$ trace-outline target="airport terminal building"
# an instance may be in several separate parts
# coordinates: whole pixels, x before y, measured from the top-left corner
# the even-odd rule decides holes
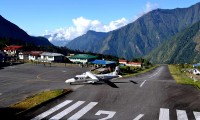
[[[88,54],[78,54],[76,55],[68,57],[70,58],[68,59],[74,63],[83,63],[83,64],[96,60],[94,59],[98,59],[98,56],[96,56]]]

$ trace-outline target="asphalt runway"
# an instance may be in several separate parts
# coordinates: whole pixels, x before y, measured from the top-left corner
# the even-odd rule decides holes
[[[167,67],[168,66],[163,65],[147,73],[130,78],[124,78],[111,81],[118,87],[114,88],[106,84],[92,85],[85,85],[79,88],[75,91],[40,108],[25,114],[18,119],[31,119],[35,120],[42,119],[49,119],[56,120],[60,119],[77,120],[105,120],[109,119],[116,120],[200,120],[200,92],[195,87],[187,85],[180,85],[175,82],[171,76]]]
[[[45,67],[44,64],[32,64],[26,63],[28,64],[22,64],[5,67],[2,69],[0,69],[0,109],[6,108],[7,107],[24,99],[30,96],[45,90],[59,89],[63,89],[70,88],[75,89],[79,87],[80,86],[71,86],[64,83],[66,79],[72,78],[73,77],[77,74],[81,74],[86,71],[90,70],[90,68],[81,68],[77,65],[71,65],[67,64],[65,68],[65,66],[55,66],[53,63],[51,67],[47,64]]]

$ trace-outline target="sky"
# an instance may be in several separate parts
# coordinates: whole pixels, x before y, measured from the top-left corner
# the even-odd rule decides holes
[[[15,24],[25,31],[30,35],[36,36],[49,35],[49,39],[50,41],[54,39],[61,40],[70,40],[81,35],[86,33],[89,30],[94,30],[98,32],[106,32],[111,31],[117,29],[134,21],[141,16],[146,13],[157,8],[166,9],[183,8],[188,7],[200,1],[198,0],[0,0],[0,14],[6,19]]]

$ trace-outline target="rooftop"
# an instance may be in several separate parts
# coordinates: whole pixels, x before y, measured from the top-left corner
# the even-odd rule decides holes
[[[99,57],[97,56],[96,56],[88,54],[79,54],[69,57],[71,59],[95,59]]]
[[[63,54],[57,53],[45,52],[44,52],[40,55],[47,56],[65,56]]]
[[[24,46],[16,46],[12,45],[14,46],[8,46],[3,49],[5,50],[17,50],[22,48]]]
[[[31,51],[29,52],[23,52],[23,54],[29,55],[29,54],[33,56],[39,56],[44,52],[42,51]]]
[[[113,64],[117,63],[115,61],[111,61],[101,60],[95,60],[91,63],[95,64],[99,64],[104,65]]]

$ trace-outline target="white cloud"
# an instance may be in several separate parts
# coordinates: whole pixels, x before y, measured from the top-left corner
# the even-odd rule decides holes
[[[134,16],[133,21],[137,20],[138,18],[149,12],[158,8],[159,6],[160,5],[156,3],[152,3],[148,2],[145,4],[145,6],[144,10],[140,13],[138,15]]]
[[[158,8],[159,5],[157,3],[153,3],[147,2],[145,6],[144,14],[145,13],[147,13],[153,10]]]
[[[69,27],[65,28],[61,28],[57,29],[54,31],[50,31],[46,30],[44,35],[48,35],[48,38],[50,41],[55,40],[71,40],[79,36],[84,34],[89,30],[93,30],[99,32],[108,32],[119,28],[128,24],[128,20],[124,19],[126,18],[122,18],[120,19],[115,21],[111,21],[108,25],[104,25],[101,21],[97,20],[93,20],[87,19],[83,17],[80,17],[72,20],[74,26]]]
[[[136,20],[143,15],[157,8],[158,8],[159,5],[157,3],[153,3],[147,2],[145,6],[145,7],[142,12],[137,15],[133,17],[133,20],[127,20],[126,18],[122,18],[118,20],[112,21],[108,24],[107,25],[102,23],[101,21],[97,20],[92,20],[82,17],[82,16],[78,18],[72,19],[73,25],[73,26],[68,27],[64,28],[60,28],[53,31],[50,31],[46,30],[44,36],[48,36],[49,41],[60,40],[71,40],[86,33],[89,30],[93,30],[99,32],[108,32],[117,29],[126,25],[131,22],[135,21]]]

